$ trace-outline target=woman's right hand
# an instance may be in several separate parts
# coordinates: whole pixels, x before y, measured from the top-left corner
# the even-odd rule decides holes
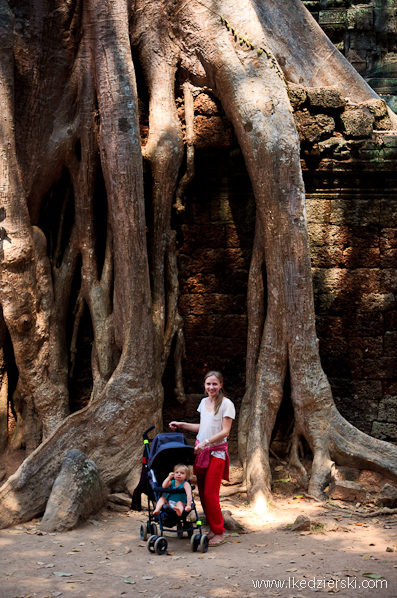
[[[181,427],[182,422],[174,421],[173,421],[169,423],[169,427],[174,431],[179,427]]]

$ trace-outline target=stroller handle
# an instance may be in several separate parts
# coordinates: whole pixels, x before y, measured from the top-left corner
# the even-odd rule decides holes
[[[144,440],[148,438],[147,437],[148,433],[154,429],[155,429],[155,426],[153,425],[147,429],[143,434],[143,438]]]

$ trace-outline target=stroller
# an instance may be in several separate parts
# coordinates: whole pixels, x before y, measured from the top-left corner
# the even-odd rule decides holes
[[[148,511],[149,517],[146,524],[141,523],[140,536],[143,541],[147,541],[147,547],[149,552],[161,555],[167,551],[168,544],[163,532],[175,533],[181,539],[186,532],[190,540],[191,550],[195,552],[200,548],[202,552],[208,551],[209,541],[208,536],[202,533],[202,524],[198,517],[194,501],[190,513],[184,512],[180,518],[173,508],[167,505],[163,506],[159,514],[154,515],[152,511],[162,494],[170,494],[179,492],[179,489],[163,488],[161,485],[171,469],[178,463],[183,463],[187,465],[194,464],[194,448],[190,446],[184,434],[178,432],[157,434],[153,440],[150,448],[148,433],[155,428],[152,426],[143,433],[144,452],[142,460],[143,463],[140,482],[134,491],[132,501],[132,509],[141,510],[140,497],[142,493],[148,495]],[[194,512],[196,521],[187,521],[187,516]],[[151,509],[151,501],[154,506]]]

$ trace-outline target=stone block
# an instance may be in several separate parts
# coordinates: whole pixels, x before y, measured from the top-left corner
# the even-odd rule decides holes
[[[351,394],[354,399],[362,403],[373,401],[377,402],[382,396],[382,385],[381,381],[374,380],[368,381],[362,380],[357,381],[352,381],[351,386]]]
[[[345,150],[347,150],[347,144],[346,140],[342,137],[332,137],[323,141],[319,141],[318,145],[320,153],[325,154],[334,154],[338,155]]]
[[[365,6],[361,5],[352,7],[346,10],[346,17],[347,29],[351,30],[364,31],[371,31],[373,27],[374,15],[373,6]]]
[[[376,359],[366,359],[363,369],[363,378],[368,379],[375,379],[380,380],[385,379],[389,379],[394,377],[397,370],[397,356],[393,357],[384,356],[384,357]]]
[[[379,232],[378,225],[356,225],[349,227],[348,245],[354,247],[371,248],[369,247],[379,248]]]
[[[184,253],[191,254],[196,250],[204,247],[211,248],[221,248],[225,246],[226,240],[226,230],[225,225],[221,224],[221,225],[213,223],[210,227],[195,225],[182,225],[183,243],[178,249],[178,253]]]
[[[199,93],[194,99],[194,113],[208,116],[212,116],[219,115],[222,109],[219,104],[218,100],[212,96],[206,93]]]
[[[129,508],[131,505],[131,496],[125,493],[114,493],[108,495],[108,501]]]
[[[397,249],[397,228],[383,228],[380,232],[380,247],[382,252],[383,252],[389,249]]]
[[[388,356],[396,355],[397,353],[397,332],[387,331],[385,332],[384,341],[384,354]]]
[[[376,497],[374,501],[376,505],[384,507],[393,508],[397,508],[397,488],[389,484],[385,484]]]
[[[341,121],[345,134],[350,137],[361,138],[369,137],[372,134],[375,118],[367,108],[352,108],[354,109],[345,110],[341,116]]]
[[[347,247],[343,252],[343,258],[342,263],[348,268],[358,268],[363,267],[372,268],[380,266],[380,252],[379,248],[371,247],[373,248]]]
[[[393,133],[382,136],[383,146],[388,147],[397,148],[397,135],[396,133]],[[393,187],[395,186],[395,182],[393,179]]]
[[[383,394],[384,396],[389,395],[396,395],[397,397],[397,380],[388,380],[386,381],[382,381],[382,388]]]
[[[346,273],[339,268],[330,268],[326,269],[320,268],[312,268],[313,284],[317,292],[329,293],[340,290],[340,283]]]
[[[397,288],[397,272],[396,268],[387,268],[379,270],[379,283],[378,292],[383,293],[395,292]]]
[[[394,129],[392,122],[389,116],[385,116],[385,117],[376,120],[374,124],[374,130],[381,131],[390,131]]]
[[[333,292],[329,293],[323,293],[319,294],[316,304],[316,311],[320,314],[325,313],[336,314],[354,311],[355,309],[354,295],[347,292]]]
[[[359,104],[367,108],[376,119],[381,119],[388,116],[387,104],[383,99],[377,98],[373,98],[371,99]]]
[[[378,418],[380,421],[392,423],[397,423],[397,396],[386,396],[380,401],[379,405]]]
[[[333,225],[361,226],[378,225],[380,220],[380,200],[378,199],[369,200],[353,199],[349,200],[341,199],[331,200],[329,222]]]
[[[320,352],[321,362],[326,375],[332,377],[341,376],[341,378],[345,378],[349,376],[354,377],[352,370],[348,363],[347,359],[345,355],[339,356],[329,355],[324,355]],[[361,377],[361,370],[357,375],[357,377]]]
[[[205,294],[189,294],[181,296],[179,302],[179,308],[182,315],[195,314],[204,314],[209,312],[214,314],[221,313],[230,313],[230,296],[228,295],[216,293],[207,293]]]
[[[227,315],[222,315],[216,316],[216,328],[218,336],[223,337],[227,337],[238,338],[240,337],[245,338],[247,333],[247,319],[246,315],[234,314]]]
[[[345,356],[347,355],[347,349],[348,345],[346,339],[342,337],[333,337],[335,338],[320,339],[320,352],[322,356],[330,356],[334,357]]]
[[[181,295],[188,294],[198,294],[216,292],[219,290],[219,282],[218,277],[214,274],[208,274],[204,275],[200,273],[198,275],[192,276],[180,281],[180,291]]]
[[[383,2],[381,3],[376,3],[374,10],[374,29],[377,33],[384,34],[396,34],[395,10],[393,4],[389,2],[387,3]]]
[[[346,101],[339,91],[332,87],[316,87],[310,88],[309,86],[306,91],[310,106],[318,108],[324,108],[332,110],[340,110],[344,108],[346,104]]]
[[[391,248],[393,249],[388,249],[382,252],[381,257],[380,264],[382,268],[390,268],[397,267],[397,248]]]
[[[245,315],[247,310],[247,298],[246,294],[243,294],[239,295],[231,295],[230,298],[230,312],[233,314],[241,314]]]
[[[328,200],[320,199],[312,196],[310,197],[306,197],[306,208],[308,223],[328,224],[330,219],[330,214],[331,202]]]
[[[362,431],[369,434],[371,430],[373,420],[377,418],[378,403],[375,401],[365,402],[349,397],[335,397],[335,403],[342,416],[344,416],[351,423]]]
[[[383,336],[384,331],[384,327],[382,314],[378,312],[366,313],[362,313],[348,314],[343,316],[343,328],[345,333],[351,337],[376,337]]]
[[[218,116],[210,116],[196,115],[194,119],[195,145],[196,148],[213,147],[221,148],[224,147],[229,147],[235,140],[234,130],[230,122],[226,117]]]
[[[301,140],[305,140],[311,143],[318,141],[326,136],[331,134],[335,129],[335,122],[333,118],[325,114],[312,115],[308,112],[295,112],[294,117]]]
[[[45,532],[62,532],[73,528],[87,519],[90,515],[99,511],[106,502],[107,490],[96,464],[85,456],[80,450],[72,449],[66,455],[59,474],[54,483],[40,527]]]
[[[308,226],[309,243],[311,247],[326,247],[330,246],[342,248],[348,244],[349,230],[347,226],[339,226],[331,225],[325,226],[321,224],[311,223]]]
[[[349,356],[354,359],[359,358],[359,359],[368,358],[377,358],[383,356],[383,336],[377,337],[370,337],[368,338],[364,337],[348,338],[348,344]]]
[[[317,334],[322,337],[341,337],[343,328],[342,323],[342,317],[337,316],[319,315],[316,318],[316,326]]]
[[[323,247],[311,247],[310,252],[311,260],[313,268],[314,267],[324,268],[336,266],[341,266],[345,264],[344,256],[344,252],[340,247],[336,247],[332,245],[328,245]]]
[[[250,259],[250,251],[239,248],[226,248],[224,251],[224,266],[230,270],[238,270],[245,269],[249,267]]]
[[[383,440],[397,442],[397,425],[393,423],[385,423],[374,421],[372,425],[371,435],[379,439]]]
[[[397,199],[388,198],[380,200],[380,220],[379,222],[381,227],[386,227],[389,229],[395,227],[397,228]]]
[[[311,522],[310,518],[305,515],[301,515],[296,518],[290,529],[292,531],[310,531],[311,526]]]
[[[304,104],[307,98],[306,90],[303,86],[289,82],[288,85],[288,94],[291,105],[294,111],[303,104]]]
[[[330,487],[329,495],[332,499],[344,501],[349,502],[364,502],[366,499],[366,490],[362,485],[352,481],[334,480]]]
[[[390,312],[386,312],[384,315],[384,320],[385,330],[388,331],[396,331],[397,329],[397,313],[396,311],[392,311]]]
[[[395,297],[394,293],[367,293],[359,296],[356,302],[357,309],[361,311],[379,311],[381,312],[393,309],[395,309],[396,304]]]

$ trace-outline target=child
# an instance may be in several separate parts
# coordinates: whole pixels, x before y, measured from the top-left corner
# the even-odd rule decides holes
[[[175,509],[178,516],[181,517],[183,511],[189,512],[191,510],[192,496],[192,491],[190,483],[189,484],[190,472],[189,467],[183,464],[177,464],[174,468],[173,472],[170,472],[162,484],[163,488],[181,489],[179,493],[170,493],[160,498],[157,503],[153,514],[159,514],[162,506],[164,505],[168,505]]]

